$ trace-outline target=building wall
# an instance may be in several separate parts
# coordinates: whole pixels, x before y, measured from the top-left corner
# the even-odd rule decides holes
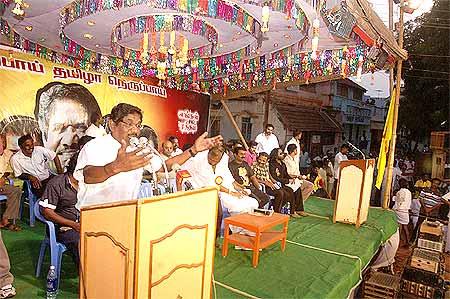
[[[374,106],[361,99],[357,99],[356,92],[357,90],[360,94],[365,91],[352,85],[345,84],[345,81],[340,80],[338,81],[333,81],[332,86],[332,93],[333,109],[341,111],[342,121],[344,130],[342,138],[344,142],[350,142],[365,152],[369,152],[371,139],[371,122]],[[347,88],[347,97],[338,92],[338,84],[344,84]],[[367,141],[366,146],[363,146],[362,139],[364,135]]]
[[[227,100],[226,103],[242,133],[242,120],[244,116],[251,119],[252,126],[251,135],[249,140],[254,140],[259,133],[263,132],[264,128],[263,124],[264,118],[264,109],[265,105],[264,100],[264,96],[256,96],[256,100]],[[226,141],[232,139],[240,139],[235,129],[227,115],[224,109],[212,109],[210,112],[210,121],[209,128],[210,128],[214,119],[220,119],[220,132]],[[270,104],[268,122],[274,125],[274,131],[279,139],[280,144],[285,142],[286,131],[279,118],[278,114],[271,104]]]

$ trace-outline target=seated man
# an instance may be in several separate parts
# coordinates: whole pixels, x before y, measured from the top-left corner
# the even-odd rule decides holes
[[[71,254],[77,267],[79,266],[79,241],[80,237],[79,233],[80,229],[79,216],[79,211],[74,207],[77,202],[77,193],[78,183],[73,176],[77,160],[77,155],[74,155],[69,162],[66,173],[54,177],[49,181],[43,194],[42,199],[39,203],[44,217],[55,224],[55,231],[57,241],[65,245]]]
[[[314,184],[308,181],[302,176],[300,172],[299,165],[296,161],[295,157],[296,157],[298,150],[296,144],[289,144],[287,147],[287,154],[283,161],[286,166],[288,175],[294,179],[294,186],[299,185],[301,190],[301,193],[303,201],[307,199],[313,191],[314,187]]]
[[[10,159],[13,153],[7,149],[6,138],[5,134],[0,134],[0,195],[4,195],[7,197],[6,204],[6,209],[3,215],[2,220],[0,223],[0,228],[7,228],[12,231],[18,231],[22,229],[13,223],[8,222],[10,219],[17,220],[19,215],[19,211],[21,195],[22,193],[19,187],[9,185],[8,178],[12,172],[10,163]]]
[[[279,147],[272,150],[270,156],[269,169],[271,177],[279,183],[283,187],[290,192],[289,195],[291,205],[290,212],[291,217],[307,216],[304,211],[302,196],[300,187],[298,182],[296,182],[294,178],[290,177],[287,171],[286,165],[283,161],[284,155],[283,151]]]
[[[250,166],[244,160],[246,155],[246,151],[244,147],[237,147],[234,152],[235,156],[235,159],[229,163],[228,167],[233,177],[237,184],[234,186],[240,191],[250,190],[246,193],[252,192],[249,195],[254,198],[259,202],[259,208],[263,208],[269,201],[269,197],[265,193],[261,191],[261,187],[252,170]]]
[[[20,149],[20,151],[13,155],[11,159],[11,165],[14,171],[15,176],[23,180],[29,180],[31,183],[32,191],[38,198],[42,197],[45,187],[51,176],[49,165],[48,163],[52,160],[54,161],[58,174],[63,173],[60,161],[56,153],[41,146],[34,146],[34,142],[32,136],[28,134],[19,138],[18,142]]]
[[[192,158],[182,165],[182,169],[186,170],[192,175],[190,180],[194,188],[199,188],[209,186],[214,186],[219,185],[220,190],[219,194],[219,198],[223,207],[227,208],[230,214],[233,215],[242,213],[251,212],[258,207],[258,201],[235,189],[233,185],[234,180],[228,168],[228,156],[224,154],[225,150],[222,146],[216,146],[207,151],[198,153]],[[217,226],[220,230],[221,218],[221,208],[219,204],[219,214]],[[231,229],[233,233],[241,233],[242,229],[232,227]]]
[[[273,204],[273,208],[275,212],[280,213],[282,208],[286,202],[294,200],[293,195],[291,199],[292,190],[287,187],[282,187],[270,176],[268,163],[269,159],[269,155],[263,151],[259,155],[256,161],[252,166],[252,170],[255,176],[259,183],[264,185],[267,193],[268,194],[275,197]],[[294,202],[291,202],[292,207]]]

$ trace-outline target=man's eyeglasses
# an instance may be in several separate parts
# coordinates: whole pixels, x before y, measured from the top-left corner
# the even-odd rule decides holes
[[[135,124],[129,123],[122,120],[118,121],[122,123],[126,126],[127,129],[136,128],[139,130],[142,130],[143,127],[141,123]]]

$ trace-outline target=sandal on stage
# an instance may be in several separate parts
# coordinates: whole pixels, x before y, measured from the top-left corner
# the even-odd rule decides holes
[[[21,231],[22,229],[21,227],[12,223],[10,223],[0,228],[3,229],[8,230],[16,232]]]

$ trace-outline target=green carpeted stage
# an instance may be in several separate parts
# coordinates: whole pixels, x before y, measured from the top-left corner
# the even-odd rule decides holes
[[[332,223],[333,201],[311,197],[306,202],[305,209],[311,216],[291,220],[289,224],[288,240],[285,253],[281,252],[279,243],[263,250],[260,256],[259,266],[255,269],[251,267],[251,252],[230,249],[227,258],[222,258],[220,249],[216,249],[214,278],[217,282],[215,288],[217,298],[245,298],[236,292],[242,292],[254,297],[265,298],[346,298],[349,292],[360,280],[360,270],[365,268],[377,251],[381,243],[387,240],[397,229],[395,213],[371,207],[368,222],[358,229],[350,225]],[[9,252],[13,273],[16,279],[15,284],[18,294],[15,298],[45,298],[45,269],[41,278],[34,278],[35,269],[40,243],[45,230],[42,224],[33,229],[23,223],[24,231],[16,233],[2,230],[2,235]],[[63,259],[62,275],[59,298],[78,298],[78,277],[70,257],[66,255]],[[48,266],[48,258],[44,268]]]

